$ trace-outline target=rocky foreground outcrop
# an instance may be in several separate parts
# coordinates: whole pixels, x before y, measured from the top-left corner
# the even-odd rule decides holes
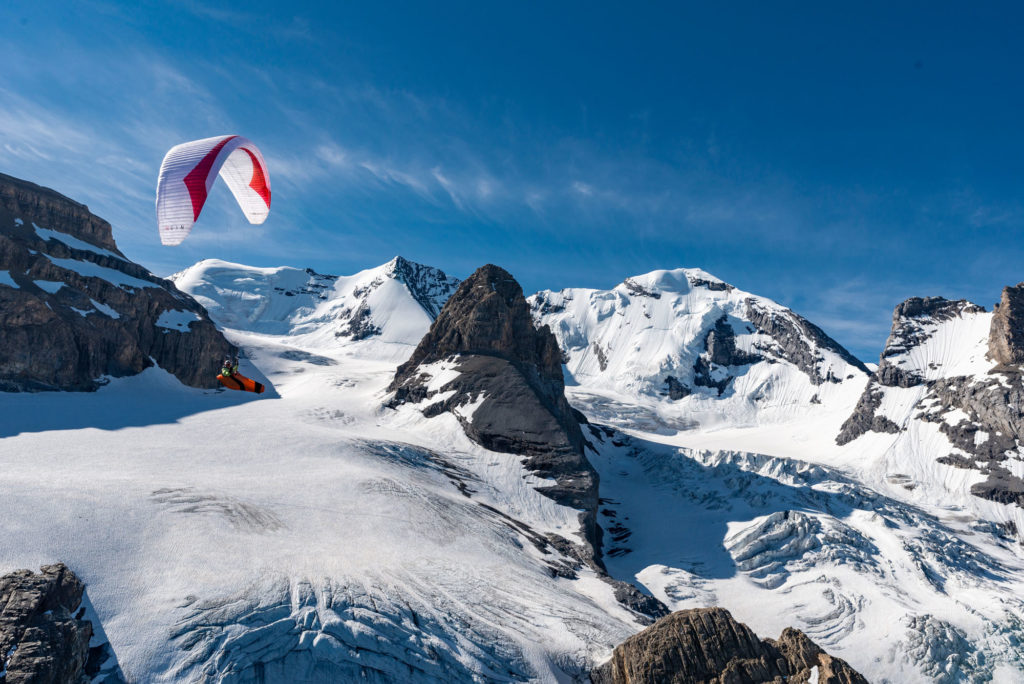
[[[64,564],[42,566],[40,575],[28,570],[20,570],[0,577],[0,659],[0,682],[7,684],[83,684],[92,678],[86,674],[90,654],[89,643],[93,633],[92,623],[75,614],[82,601],[84,585]]]
[[[201,305],[167,281],[125,258],[114,242],[110,224],[90,213],[87,207],[51,190],[0,173],[0,391],[94,390],[109,378],[136,374],[155,363],[189,386],[217,387],[214,370],[224,355],[235,349],[218,331]]]
[[[738,622],[725,609],[714,607],[679,611],[671,614],[617,646],[610,660],[593,672],[590,678],[594,684],[798,684],[810,682],[821,684],[866,684],[866,680],[843,660],[830,656],[799,630],[786,628],[778,640],[760,639],[745,625]]]

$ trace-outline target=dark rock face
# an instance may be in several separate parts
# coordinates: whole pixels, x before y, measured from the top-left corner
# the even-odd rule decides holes
[[[1010,366],[1024,365],[1024,282],[1014,286],[1008,286],[1003,290],[1000,302],[993,315],[989,339],[989,355],[997,363]]]
[[[626,278],[623,283],[630,295],[637,296],[647,297],[655,299],[660,299],[661,293],[653,290],[649,290],[630,278]]]
[[[381,334],[381,329],[373,323],[371,316],[371,309],[364,300],[351,315],[342,329],[335,333],[335,337],[348,337],[355,341],[363,340]]]
[[[455,390],[455,396],[422,409],[428,417],[483,399],[470,419],[459,417],[468,436],[490,450],[526,456],[525,465],[542,477],[556,479],[557,485],[539,490],[561,503],[584,510],[584,528],[596,548],[597,474],[583,455],[584,440],[577,418],[565,398],[559,347],[547,326],[537,330],[520,286],[508,272],[489,264],[477,270],[452,295],[408,362],[399,367],[390,389],[396,393],[392,405],[429,398],[420,369],[425,364],[456,358],[459,376],[441,388],[442,393]]]
[[[8,684],[22,683],[45,684],[83,684],[91,680],[86,673],[89,656],[89,642],[93,632],[91,622],[73,617],[82,600],[84,586],[72,572],[62,564],[42,566],[40,575],[27,570],[20,570],[0,577],[0,656],[3,660],[0,670],[7,672],[0,679]]]
[[[17,215],[25,214],[24,221],[34,220],[40,226],[60,230],[59,226],[66,225],[75,227],[77,236],[87,242],[120,254],[113,239],[111,226],[108,222],[90,213],[87,206],[71,200],[51,189],[43,187],[0,173],[0,210]]]
[[[840,382],[844,379],[835,377],[830,373],[822,374],[818,364],[824,360],[817,350],[824,349],[834,352],[849,364],[866,373],[869,372],[863,363],[811,322],[792,312],[783,313],[765,308],[752,299],[746,299],[746,316],[758,330],[774,338],[777,346],[760,350],[767,356],[774,356],[788,361],[794,364],[810,378],[812,382],[819,385],[825,382]]]
[[[689,284],[693,287],[701,287],[713,291],[731,291],[735,288],[731,285],[721,281],[714,281],[696,277],[688,277]]]
[[[969,457],[965,457],[960,453],[952,453],[939,459],[943,463],[957,467],[980,470],[989,476],[987,480],[972,486],[971,491],[976,496],[1006,504],[1016,504],[1024,508],[1024,480],[1013,475],[1005,465],[1010,455],[1018,454],[1024,446],[1024,379],[1019,371],[1004,368],[981,381],[967,377],[955,377],[931,382],[925,401],[929,406],[919,414],[921,420],[935,423],[953,446]],[[961,411],[967,415],[954,425],[944,418],[951,411]]]
[[[458,279],[448,276],[438,269],[411,262],[398,255],[391,263],[390,274],[393,278],[406,285],[413,298],[419,303],[433,320],[439,315],[444,303],[456,289],[459,283]]]
[[[815,666],[819,684],[866,684],[866,680],[843,660],[831,657],[800,631],[787,628],[778,640],[760,639],[745,625],[734,620],[727,610],[716,607],[674,612],[616,647],[610,660],[592,673],[591,678],[595,684],[706,684],[802,683],[810,681]]]
[[[962,315],[984,312],[984,308],[965,300],[948,300],[940,297],[914,298],[908,299],[897,306],[893,314],[891,331],[881,355],[878,369],[867,385],[851,416],[845,421],[836,440],[837,444],[844,445],[870,431],[896,434],[901,428],[887,417],[876,413],[881,404],[884,387],[898,387],[907,388],[924,384],[925,380],[916,369],[904,367],[912,350],[930,339],[934,331],[934,326]]]
[[[669,398],[674,401],[684,398],[692,393],[688,386],[674,376],[668,375],[664,380]]]
[[[936,425],[950,442],[951,452],[936,459],[941,463],[958,468],[980,470],[988,479],[971,487],[972,494],[996,502],[1024,506],[1024,480],[1012,474],[1006,462],[1024,452],[1024,376],[1018,360],[1024,333],[1020,327],[1023,322],[1024,288],[1024,284],[1005,288],[991,325],[989,340],[989,357],[999,364],[983,376],[956,376],[927,380],[914,368],[905,366],[912,350],[930,339],[937,325],[957,317],[984,312],[984,308],[965,300],[948,300],[938,297],[908,299],[895,309],[891,331],[876,376],[870,380],[853,413],[843,425],[836,441],[842,446],[869,431],[897,433],[901,428],[878,412],[885,387],[925,387],[925,393],[916,408],[914,419]],[[950,414],[962,416],[954,422]]]
[[[216,387],[215,369],[224,355],[235,351],[210,320],[204,308],[168,281],[154,277],[148,270],[124,258],[114,244],[109,224],[88,212],[87,208],[53,191],[0,174],[0,277],[0,347],[0,391],[95,390],[105,377],[131,376],[156,363],[186,384],[198,387]]]

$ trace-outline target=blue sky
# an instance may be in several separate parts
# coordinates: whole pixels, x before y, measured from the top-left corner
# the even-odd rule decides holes
[[[840,3],[272,3],[32,2],[6,0],[0,14],[0,171],[56,188],[111,221],[124,253],[163,276],[209,256],[250,264],[309,266],[328,273],[351,273],[401,255],[463,277],[487,261],[505,266],[530,292],[545,288],[613,286],[625,277],[659,268],[698,266],[744,289],[775,299],[804,314],[865,360],[877,360],[895,304],[909,296],[941,295],[991,305],[1004,285],[1024,280],[1024,87],[1024,11],[1014,4]],[[163,153],[178,142],[225,133],[239,133],[257,142],[267,158],[274,192],[272,215],[262,227],[248,226],[221,183],[191,237],[179,248],[160,246],[152,194]]]

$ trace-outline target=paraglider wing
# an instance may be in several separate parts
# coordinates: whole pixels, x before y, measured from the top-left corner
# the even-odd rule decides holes
[[[268,217],[271,200],[270,180],[262,154],[252,142],[240,136],[232,135],[208,138],[177,145],[168,152],[162,163],[157,186],[156,205],[161,242],[165,245],[178,245],[187,237],[204,206],[209,192],[218,175],[222,177],[235,197],[250,224],[261,224]]]

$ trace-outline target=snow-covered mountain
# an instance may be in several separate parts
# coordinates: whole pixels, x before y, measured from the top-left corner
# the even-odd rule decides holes
[[[333,347],[332,342],[350,343],[354,353],[375,358],[404,360],[423,336],[459,282],[439,270],[396,257],[388,263],[350,276],[320,275],[311,269],[250,267],[217,260],[205,260],[171,277],[182,289],[191,293],[224,327],[269,336],[275,336],[318,347]]]
[[[782,421],[821,412],[821,406],[845,401],[860,391],[868,372],[864,365],[812,323],[771,300],[744,292],[699,269],[659,270],[629,278],[610,290],[567,289],[558,292],[542,291],[529,298],[536,319],[552,328],[563,350],[571,397],[592,416],[623,426],[649,425],[669,430],[721,426],[739,426]]]
[[[0,547],[0,564],[13,568],[63,561],[85,581],[89,613],[113,654],[103,671],[140,681],[499,681],[582,682],[615,646],[650,622],[643,609],[573,550],[587,546],[579,502],[550,492],[564,484],[554,462],[488,447],[484,431],[509,425],[494,417],[517,407],[500,378],[506,364],[468,364],[477,343],[461,319],[434,335],[462,357],[426,354],[398,376],[458,282],[433,269],[399,259],[352,276],[327,276],[292,268],[262,269],[207,260],[173,277],[178,288],[194,296],[277,391],[262,398],[187,388],[155,367],[90,394],[0,394],[0,410],[15,421],[1,432],[0,516],[10,524]],[[1014,459],[988,460],[985,472],[940,462],[960,439],[929,416],[951,395],[968,417],[978,388],[1014,382],[1010,365],[986,361],[992,315],[958,303],[922,318],[905,312],[875,375],[814,325],[776,303],[741,291],[697,269],[679,269],[629,278],[614,289],[540,292],[529,299],[534,320],[550,327],[565,357],[565,394],[585,416],[583,453],[595,473],[601,561],[613,579],[635,584],[672,610],[720,605],[761,635],[796,627],[874,682],[1024,682],[1024,548],[1012,523],[1019,506],[970,494],[998,466],[1019,477]],[[527,340],[538,355],[505,358],[527,385],[543,377],[540,338],[505,328],[488,333],[505,349]],[[409,388],[412,400],[395,403],[395,383]],[[837,444],[852,416],[859,432]]]

